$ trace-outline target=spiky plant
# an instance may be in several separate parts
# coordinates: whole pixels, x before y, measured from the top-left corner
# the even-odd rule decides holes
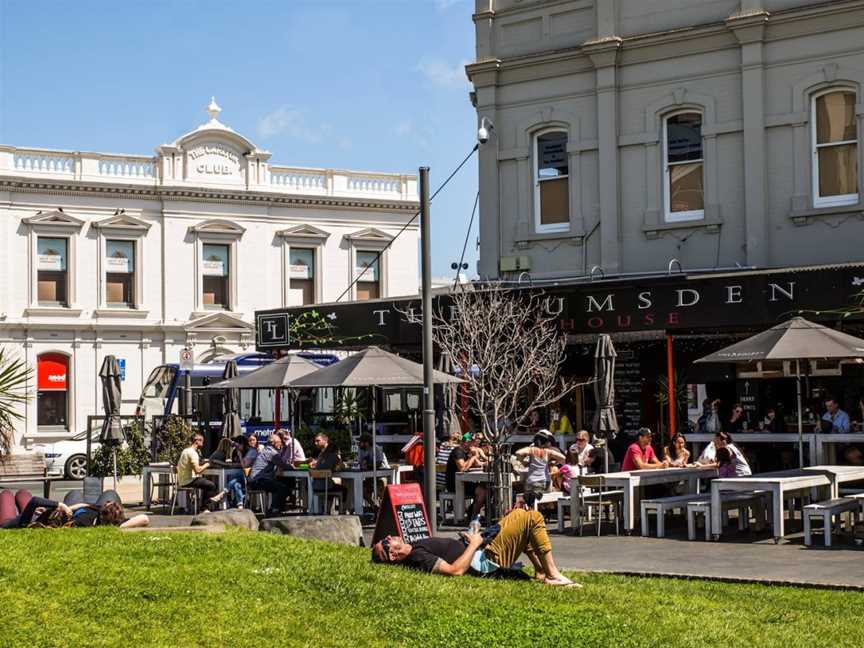
[[[18,406],[29,401],[30,394],[27,390],[27,385],[32,375],[32,370],[23,359],[15,356],[7,349],[0,347],[0,461],[11,454],[14,437],[14,423],[23,418]]]

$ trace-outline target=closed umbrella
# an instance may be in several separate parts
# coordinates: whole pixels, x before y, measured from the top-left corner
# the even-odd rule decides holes
[[[222,436],[232,438],[241,433],[241,424],[238,412],[240,398],[239,389],[232,387],[225,388],[223,399],[223,409]],[[226,364],[222,377],[224,381],[228,381],[239,376],[239,371],[235,360],[230,360]]]
[[[823,359],[843,359],[864,358],[864,340],[807,320],[801,317],[794,317],[789,320],[739,342],[724,348],[696,361],[700,363],[731,363],[743,365],[762,360],[794,360],[796,368],[796,387],[798,412],[799,454],[799,463],[803,468],[803,432],[800,360]]]
[[[124,442],[123,426],[119,416],[121,404],[121,381],[119,365],[114,355],[106,355],[99,371],[99,376],[102,383],[103,401],[103,406],[105,413],[105,417],[100,435],[100,444],[112,448],[113,458],[113,472],[114,486],[116,490],[117,474],[117,447]]]
[[[455,410],[457,400],[456,385],[452,384],[445,384],[443,388],[442,419],[442,433],[445,438],[449,438],[456,434],[461,434],[461,427]],[[448,374],[453,373],[453,366],[452,361],[448,353],[442,351],[438,369],[443,372]]]
[[[609,335],[604,334],[599,336],[595,352],[595,365],[594,390],[597,407],[594,418],[593,425],[595,435],[607,440],[604,456],[604,472],[608,472],[608,440],[614,437],[619,428],[614,407],[615,390],[614,385],[614,375],[615,363],[617,355]]]

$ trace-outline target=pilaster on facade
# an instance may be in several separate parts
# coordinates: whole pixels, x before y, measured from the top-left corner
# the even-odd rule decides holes
[[[767,197],[765,115],[765,80],[764,41],[769,15],[765,10],[751,10],[734,15],[726,20],[726,24],[739,41],[741,48],[741,86],[744,145],[745,233],[746,260],[749,265],[764,266],[769,262],[767,251]]]
[[[600,208],[600,265],[608,272],[617,272],[621,266],[621,224],[619,198],[619,177],[618,116],[617,63],[623,39],[615,36],[608,36],[584,43],[582,52],[587,55],[595,67],[599,167],[604,172],[598,175],[598,192]]]

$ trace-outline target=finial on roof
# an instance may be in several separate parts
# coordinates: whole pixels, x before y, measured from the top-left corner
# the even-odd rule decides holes
[[[215,101],[215,97],[211,97],[211,101],[207,108],[207,111],[209,115],[211,120],[217,120],[218,116],[221,111],[221,109]]]

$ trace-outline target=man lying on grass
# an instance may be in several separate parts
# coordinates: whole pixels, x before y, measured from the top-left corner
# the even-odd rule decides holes
[[[542,514],[536,511],[514,509],[500,521],[500,530],[495,537],[484,546],[484,537],[479,533],[467,533],[463,535],[464,541],[445,538],[428,538],[409,544],[397,537],[389,536],[372,546],[372,558],[375,562],[397,564],[429,573],[451,576],[461,576],[467,573],[480,576],[511,567],[523,552],[528,556],[535,570],[535,578],[549,585],[581,587],[560,573],[555,564],[551,550],[551,545]]]

